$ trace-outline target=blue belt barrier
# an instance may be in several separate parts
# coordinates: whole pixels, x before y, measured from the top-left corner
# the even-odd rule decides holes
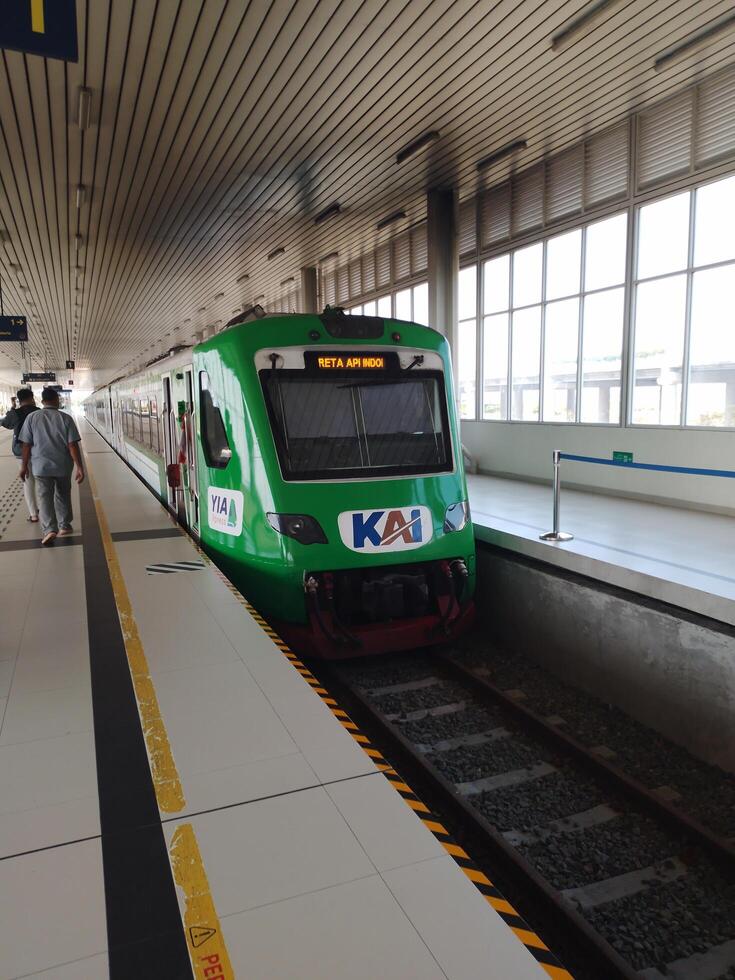
[[[560,453],[560,459],[598,464],[622,468],[627,468],[686,474],[731,478],[735,479],[735,471],[684,467],[659,464],[652,464],[628,462],[563,453]]]

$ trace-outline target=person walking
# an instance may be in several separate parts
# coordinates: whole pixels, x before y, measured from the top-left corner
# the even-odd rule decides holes
[[[29,388],[22,388],[17,391],[17,395],[11,401],[11,408],[5,416],[0,421],[0,426],[13,430],[12,451],[22,468],[22,445],[19,440],[19,434],[28,415],[39,410],[35,402],[33,391]],[[36,495],[36,488],[32,466],[29,461],[26,477],[23,482],[25,500],[29,515],[28,522],[37,523],[39,519],[39,513]]]
[[[72,534],[71,474],[75,468],[75,480],[80,485],[85,475],[78,444],[81,438],[73,418],[67,413],[59,410],[59,393],[53,388],[43,388],[42,397],[43,411],[27,415],[18,439],[22,444],[22,454],[21,479],[26,480],[31,466],[35,477],[42,529],[41,545],[51,545],[57,536],[63,537]]]

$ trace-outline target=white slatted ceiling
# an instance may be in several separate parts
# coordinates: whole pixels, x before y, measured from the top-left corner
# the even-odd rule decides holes
[[[275,295],[282,280],[336,248],[348,259],[375,248],[375,222],[400,208],[413,226],[424,218],[427,186],[458,185],[463,201],[478,191],[475,162],[519,135],[529,141],[522,165],[554,153],[733,61],[733,38],[723,34],[691,57],[656,74],[653,56],[731,9],[728,0],[650,0],[636,4],[612,4],[587,34],[558,54],[549,48],[550,34],[585,5],[585,0],[502,0],[485,10],[468,0],[419,0],[399,8],[321,0],[278,0],[263,4],[115,0],[79,0],[80,64],[68,65],[10,52],[0,54],[0,220],[12,239],[0,252],[0,265],[8,304],[31,317],[33,357],[58,365],[71,350],[78,361],[115,371],[168,342],[183,341],[260,293]],[[395,152],[428,128],[442,132],[440,143],[398,168]],[[82,83],[93,89],[92,126],[82,135],[74,124],[77,90]],[[337,199],[344,209],[340,217],[314,227],[313,216]],[[80,294],[73,292],[76,234],[82,235]],[[490,185],[506,178],[512,164],[506,160],[484,176]],[[19,363],[17,346],[1,346],[0,366]],[[72,189],[80,182],[88,188],[87,203],[77,212]],[[30,306],[11,264],[22,269],[35,308]],[[270,263],[265,256],[278,245],[286,252]]]

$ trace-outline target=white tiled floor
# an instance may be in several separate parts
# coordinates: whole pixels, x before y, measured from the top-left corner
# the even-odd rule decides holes
[[[192,823],[237,976],[273,980],[371,980],[378,976],[407,980],[543,977],[541,969],[318,698],[211,570],[147,576],[147,563],[198,558],[186,537],[120,541],[115,545],[187,803],[180,813],[162,815],[168,842],[180,822]],[[7,698],[0,734],[0,858],[0,980],[32,975],[55,980],[95,980],[108,976],[82,547],[0,551],[0,597],[13,596],[0,644],[0,718]],[[171,527],[169,519],[149,493],[113,454],[97,451],[88,457],[112,532]],[[19,512],[2,540],[27,540],[38,536]],[[0,491],[16,472],[0,441]],[[104,449],[102,441],[85,426],[86,448]]]
[[[552,489],[523,481],[471,475],[468,479],[470,503],[477,534],[480,539],[641,594],[735,625],[735,518],[592,493],[561,489],[561,529],[574,534],[573,541],[562,543],[540,542],[539,535],[551,529]]]

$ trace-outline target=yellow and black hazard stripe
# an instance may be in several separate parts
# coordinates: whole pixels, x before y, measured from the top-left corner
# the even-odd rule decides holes
[[[240,593],[220,570],[213,565],[215,572],[233,595],[248,611],[254,620],[280,650],[303,679],[321,699],[339,722],[350,734],[425,826],[435,837],[489,904],[523,944],[552,980],[572,980],[572,975],[565,969],[543,941],[505,898],[484,872],[480,870],[463,847],[456,842],[441,821],[417,795],[338,703],[330,693],[260,614]]]

